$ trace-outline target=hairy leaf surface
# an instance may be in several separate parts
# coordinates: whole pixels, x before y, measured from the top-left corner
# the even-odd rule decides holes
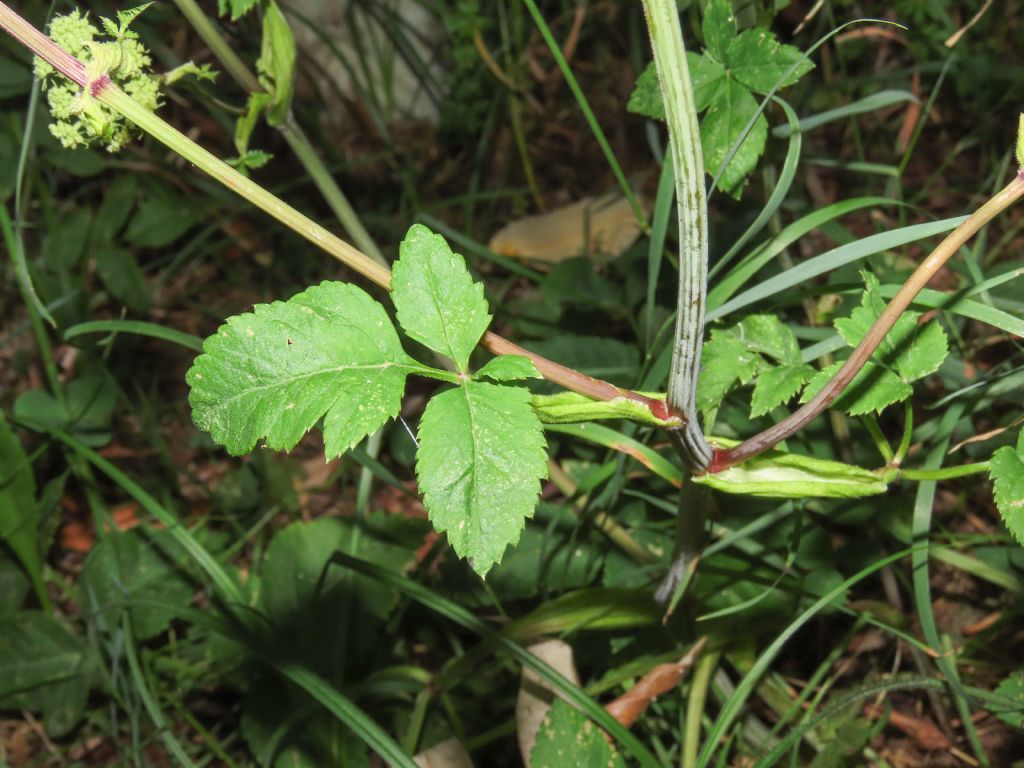
[[[507,545],[517,542],[527,517],[532,516],[540,489],[540,480],[547,475],[545,440],[539,420],[530,405],[531,393],[525,388],[470,381],[435,396],[428,404],[420,423],[416,473],[430,519],[436,530],[446,532],[451,545],[458,555],[469,558],[474,569],[482,576],[499,560]]]
[[[560,699],[556,698],[538,732],[530,758],[530,768],[566,768],[570,766],[591,766],[603,768],[625,768],[625,763],[619,754],[606,738],[603,732],[582,714]]]
[[[253,312],[233,317],[204,342],[204,354],[197,358],[186,379],[191,388],[189,399],[195,423],[236,456],[250,451],[261,438],[271,448],[289,450],[322,418],[326,457],[338,456],[398,413],[406,376],[415,362],[403,352],[397,334],[382,306],[358,287],[336,282],[324,282],[284,302],[256,306]]]
[[[521,355],[501,355],[491,360],[475,373],[474,379],[487,378],[496,381],[516,381],[529,378],[541,379],[542,376],[531,359]]]
[[[1024,546],[1024,432],[1022,432],[1016,450],[1009,445],[997,450],[992,456],[990,474],[994,482],[996,505],[1004,523],[1017,541]]]
[[[394,264],[391,291],[399,322],[409,336],[453,360],[461,372],[467,372],[470,355],[491,321],[482,285],[473,281],[461,256],[453,252],[443,237],[432,232],[425,226],[417,224],[410,228],[400,247],[400,259]]]

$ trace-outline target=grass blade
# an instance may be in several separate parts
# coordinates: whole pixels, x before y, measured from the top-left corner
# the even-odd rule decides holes
[[[579,688],[522,646],[512,641],[464,608],[410,579],[372,564],[339,552],[334,555],[333,562],[391,586],[410,598],[500,647],[521,664],[531,669],[564,699],[590,718],[596,724],[604,729],[645,768],[661,768],[661,764],[641,742]]]
[[[202,351],[202,338],[154,323],[144,321],[120,320],[114,320],[98,320],[79,323],[67,329],[64,333],[64,339],[69,340],[73,338],[92,333],[125,333],[146,336],[177,344],[198,353]]]
[[[952,230],[969,217],[961,216],[943,220],[910,226],[873,235],[836,248],[799,264],[793,268],[766,280],[710,311],[707,317],[708,321],[719,319],[766,298],[777,295],[788,289],[806,282],[817,276],[883,251],[899,247],[938,234]]]
[[[534,0],[522,0],[537,26],[579,106],[619,185],[630,204],[637,221],[644,230],[648,229],[648,221],[643,208],[633,192],[632,188],[616,158],[612,149],[600,125],[550,29],[539,10]]]

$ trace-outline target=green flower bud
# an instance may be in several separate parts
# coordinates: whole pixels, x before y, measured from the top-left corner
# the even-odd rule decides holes
[[[103,27],[112,39],[104,39],[104,33],[90,22],[87,15],[76,10],[52,19],[49,30],[51,38],[62,47],[83,62],[90,84],[106,76],[147,109],[155,111],[161,102],[160,79],[149,72],[152,62],[149,53],[139,40],[137,33],[127,29],[127,24],[140,12],[141,8],[118,13],[118,23],[101,18]],[[117,113],[101,104],[89,93],[59,74],[46,62],[36,58],[33,68],[47,94],[49,107],[54,120],[49,127],[52,134],[67,148],[100,144],[110,152],[116,152],[131,140],[134,128]]]

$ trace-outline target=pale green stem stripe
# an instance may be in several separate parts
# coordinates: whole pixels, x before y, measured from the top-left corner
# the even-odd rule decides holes
[[[668,390],[668,402],[671,408],[685,418],[681,444],[691,470],[706,471],[713,451],[702,434],[696,412],[696,389],[703,339],[706,297],[708,246],[707,204],[704,183],[704,168],[695,103],[687,64],[676,0],[643,0],[670,135],[670,154],[675,171],[680,250],[676,333]]]

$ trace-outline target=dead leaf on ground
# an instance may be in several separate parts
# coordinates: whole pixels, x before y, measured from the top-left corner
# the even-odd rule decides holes
[[[507,224],[492,237],[488,247],[494,252],[517,259],[554,264],[582,255],[602,263],[616,258],[636,242],[642,232],[628,201],[623,197],[611,194],[596,198],[590,197],[544,214],[525,217]]]
[[[910,738],[921,748],[928,751],[947,750],[952,746],[948,738],[933,721],[927,718],[908,715],[897,710],[892,710],[889,716],[889,724],[904,733]],[[882,716],[883,712],[882,708],[870,703],[865,705],[864,710],[866,715],[871,718],[878,718]]]
[[[455,738],[451,738],[413,756],[413,760],[421,768],[474,768],[471,758],[462,743]]]
[[[605,706],[605,710],[627,729],[635,722],[657,696],[674,689],[679,683],[685,673],[693,666],[705,643],[705,638],[700,638],[679,661],[672,663],[660,664],[649,671],[627,692]]]
[[[520,752],[524,765],[529,765],[529,758],[535,742],[537,733],[556,695],[531,668],[523,667],[516,705],[517,738]],[[580,681],[575,667],[572,648],[562,640],[546,640],[528,647],[529,651],[578,686]]]

